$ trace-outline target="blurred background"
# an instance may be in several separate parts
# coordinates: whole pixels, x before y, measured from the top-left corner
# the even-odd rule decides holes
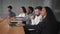
[[[57,20],[60,21],[60,0],[0,0],[0,17],[7,17],[8,13],[7,8],[7,6],[12,5],[13,7],[13,12],[15,12],[18,16],[19,12],[19,8],[22,6],[25,6],[27,8],[29,6],[31,6],[35,8],[37,6],[47,6],[51,7],[55,15]]]

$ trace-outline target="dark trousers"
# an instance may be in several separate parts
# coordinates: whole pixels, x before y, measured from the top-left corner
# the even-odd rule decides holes
[[[40,34],[41,33],[40,30],[39,26],[34,26],[28,25],[24,27],[25,31],[25,34]],[[29,29],[36,29],[34,30],[27,30]]]
[[[40,32],[35,30],[31,30],[33,31],[29,31],[30,33],[31,34],[40,34]]]

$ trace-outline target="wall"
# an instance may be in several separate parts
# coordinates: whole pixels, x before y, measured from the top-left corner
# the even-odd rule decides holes
[[[35,8],[37,6],[47,6],[51,7],[54,11],[53,11],[58,21],[60,21],[60,15],[59,17],[60,13],[60,9],[56,9],[55,6],[58,2],[57,1],[59,0],[52,0],[54,1],[50,0],[0,0],[0,16],[5,17],[9,16],[8,15],[7,6],[12,5],[13,7],[13,12],[15,12],[17,16],[19,13],[19,9],[21,6],[25,6],[27,8],[29,6],[31,6]]]
[[[2,2],[0,0],[0,16],[1,18],[2,10]]]
[[[9,13],[7,11],[7,6],[12,5],[13,7],[13,11],[17,14],[19,14],[19,8],[22,6],[28,7],[29,6],[34,6],[32,7],[39,6],[40,4],[40,7],[43,3],[42,4],[43,0],[42,1],[38,0],[33,1],[35,0],[3,0],[2,3],[3,1],[2,8],[2,9],[4,13],[5,14]]]

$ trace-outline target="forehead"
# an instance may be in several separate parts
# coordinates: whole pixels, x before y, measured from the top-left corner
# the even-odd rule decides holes
[[[45,10],[45,8],[41,9],[44,10]]]
[[[36,9],[33,11],[40,11],[42,10]]]
[[[26,8],[29,10],[30,10],[30,8]]]
[[[8,9],[10,9],[9,7]]]
[[[20,9],[22,9],[21,7]]]

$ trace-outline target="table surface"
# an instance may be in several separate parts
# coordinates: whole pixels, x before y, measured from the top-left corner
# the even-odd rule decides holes
[[[11,20],[8,18],[7,18],[2,22],[0,24],[0,34],[25,34],[23,26],[22,26],[10,27],[9,24]],[[23,23],[19,21],[16,22],[20,23],[20,25]]]

